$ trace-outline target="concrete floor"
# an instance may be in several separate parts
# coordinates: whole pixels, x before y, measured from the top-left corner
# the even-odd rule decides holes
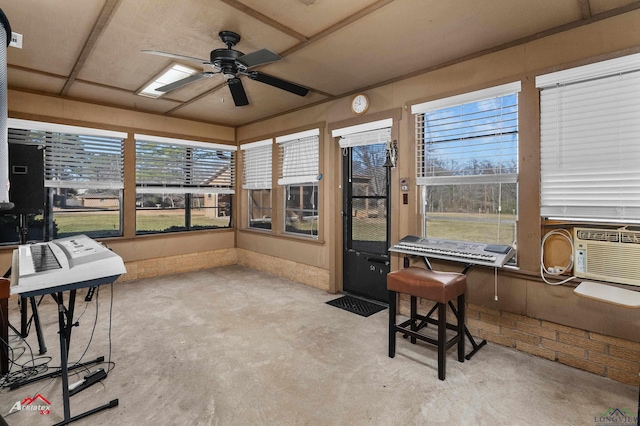
[[[72,416],[119,398],[119,406],[74,423],[92,425],[429,425],[433,424],[542,425],[594,425],[595,419],[613,407],[637,413],[639,389],[490,343],[468,361],[458,364],[453,347],[449,353],[446,382],[437,380],[436,352],[430,347],[411,345],[399,336],[394,360],[387,357],[388,309],[367,318],[324,304],[337,296],[239,265],[210,270],[113,285],[112,346],[111,358],[115,365],[104,381],[70,398]],[[10,425],[53,424],[63,419],[61,379],[49,379],[0,394],[0,413]],[[84,360],[108,355],[110,286],[100,288],[97,327]],[[77,361],[88,346],[96,312],[96,299],[89,304],[80,297],[76,304],[76,318],[86,309],[72,335],[70,361]],[[40,308],[51,366],[59,365],[56,306],[48,297]],[[49,415],[21,410],[8,415],[14,403],[39,393],[51,403]],[[10,301],[10,320],[19,325],[17,302]],[[17,354],[25,345],[14,336],[11,344]],[[35,353],[38,347],[33,330],[27,340]],[[30,361],[28,350],[17,362]],[[84,373],[71,377],[70,382],[78,381]]]

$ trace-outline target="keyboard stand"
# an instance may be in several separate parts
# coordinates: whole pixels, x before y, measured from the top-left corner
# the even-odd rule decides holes
[[[466,323],[464,327],[465,334],[474,349],[465,356],[465,360],[470,360],[477,351],[488,343],[484,338],[478,345],[466,326]],[[428,320],[438,307],[436,304],[418,325],[416,331],[420,330],[428,325]],[[426,256],[421,256],[429,270],[434,270]],[[467,263],[461,273],[465,275],[474,264]],[[451,301],[448,303],[453,312],[456,317],[458,316],[457,310]],[[412,304],[411,309],[413,313],[418,308],[414,304],[416,299],[412,299]],[[407,338],[406,334],[402,337]]]
[[[60,343],[61,367],[61,371],[63,392],[64,420],[54,425],[55,426],[65,425],[88,416],[104,410],[118,406],[118,399],[113,400],[108,403],[78,415],[71,417],[70,412],[70,401],[68,377],[68,347],[71,335],[71,331],[73,326],[73,314],[76,295],[76,289],[70,290],[69,305],[67,309],[63,302],[63,291],[58,292],[55,299],[58,304],[58,316]]]
[[[58,306],[58,316],[60,351],[61,367],[59,373],[62,379],[63,407],[64,407],[64,420],[53,426],[59,426],[68,424],[104,410],[118,406],[118,399],[115,399],[105,404],[75,416],[71,417],[68,372],[70,369],[68,365],[68,351],[72,328],[74,325],[73,316],[77,289],[97,286],[103,284],[111,284],[118,278],[119,274],[82,282],[66,284],[49,288],[43,288],[26,291],[21,294],[21,297],[30,297],[41,295],[51,294]],[[63,291],[70,291],[69,296],[68,307],[64,305]],[[38,380],[47,376],[46,375],[33,379]],[[77,367],[73,365],[72,369]]]
[[[36,303],[35,297],[28,297],[30,298],[20,297],[21,321],[21,330],[20,334],[22,338],[26,338],[28,335],[27,323],[28,323],[27,317],[28,313],[27,299],[29,300],[32,311],[32,318],[36,331],[37,338],[39,346],[39,354],[41,355],[45,354],[47,350],[43,335],[41,324],[38,311],[38,303]]]
[[[36,330],[37,338],[39,346],[39,354],[41,355],[45,354],[47,350],[42,331],[41,323],[39,318],[38,309],[38,304],[35,300],[35,297],[30,297],[29,299],[33,312],[32,317]],[[21,329],[19,333],[16,330],[16,334],[19,334],[24,340],[28,335],[28,331],[27,326],[28,322],[27,315],[28,317],[27,297],[21,297],[19,302],[21,313]],[[2,332],[7,333],[10,326],[15,332],[15,328],[9,323],[8,318],[3,318],[0,327],[2,328]],[[7,360],[2,359],[0,362],[0,373],[4,374],[9,371],[8,368],[8,357]],[[10,278],[12,271],[12,265],[3,276],[5,278]]]

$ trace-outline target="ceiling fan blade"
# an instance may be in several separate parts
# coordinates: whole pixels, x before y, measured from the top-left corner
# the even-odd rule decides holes
[[[230,78],[227,82],[235,104],[237,106],[244,106],[249,104],[247,96],[242,83],[239,78]]]
[[[160,92],[169,92],[175,90],[195,81],[199,80],[206,77],[210,76],[206,74],[212,74],[203,72],[189,76],[185,78],[163,86],[157,88],[156,90]]]
[[[153,50],[142,50],[142,53],[152,54],[154,55],[167,57],[171,58],[197,62],[203,64],[210,64],[210,60],[203,59],[182,55],[165,52]]]
[[[267,49],[262,49],[242,56],[236,59],[247,67],[247,68],[251,68],[256,66],[274,62],[282,59],[279,55]]]
[[[301,96],[305,96],[309,92],[308,88],[259,72],[255,71],[248,74],[251,79],[270,85],[295,94]]]

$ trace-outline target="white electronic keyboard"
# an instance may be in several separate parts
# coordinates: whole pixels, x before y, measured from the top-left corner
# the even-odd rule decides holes
[[[506,245],[488,244],[430,238],[424,238],[408,235],[389,248],[390,252],[402,253],[417,256],[429,257],[466,263],[480,265],[496,267],[503,267],[515,254],[515,250],[510,246]]]
[[[118,276],[126,272],[122,258],[100,243],[84,235],[77,235],[47,242],[32,244],[20,245],[13,254],[11,294],[33,295],[46,293],[48,289],[64,290],[102,284],[115,281]]]

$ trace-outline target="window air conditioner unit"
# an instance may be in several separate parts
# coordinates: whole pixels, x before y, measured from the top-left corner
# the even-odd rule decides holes
[[[636,285],[640,286],[640,231],[586,228],[574,228],[574,275],[579,278],[585,278],[624,284]]]

